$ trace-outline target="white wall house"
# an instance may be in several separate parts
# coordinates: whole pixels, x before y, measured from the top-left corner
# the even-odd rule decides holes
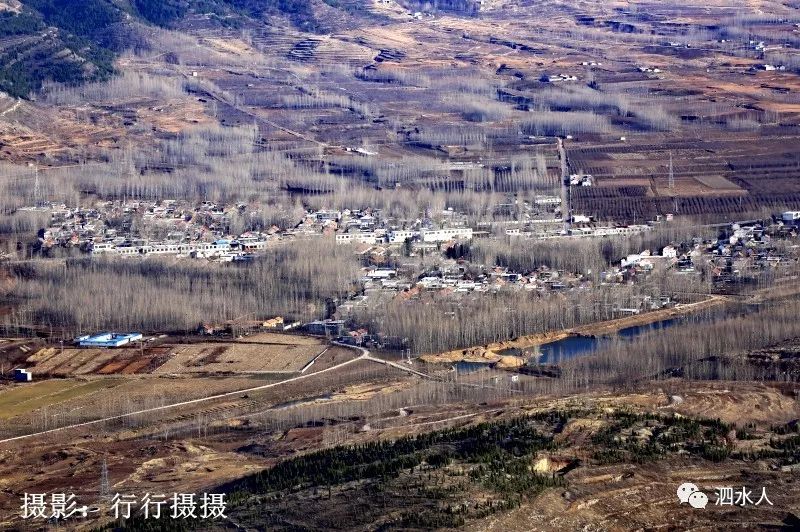
[[[423,242],[430,243],[445,242],[456,239],[471,240],[473,237],[473,229],[469,228],[445,228],[447,229],[431,230],[427,229],[420,232],[420,236]]]
[[[379,238],[373,231],[368,233],[344,233],[336,234],[336,244],[355,244],[359,243],[371,245],[378,244]]]
[[[792,223],[800,220],[800,211],[787,211],[782,214],[782,220],[788,223]]]
[[[394,244],[400,244],[404,243],[408,238],[413,239],[418,234],[414,231],[408,230],[397,230],[391,231],[388,235],[388,242]]]

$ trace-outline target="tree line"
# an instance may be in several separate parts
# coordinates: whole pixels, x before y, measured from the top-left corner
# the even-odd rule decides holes
[[[21,330],[32,324],[40,328],[59,328],[74,334],[99,330],[192,331],[202,322],[219,322],[245,316],[255,319],[277,315],[307,320],[326,317],[327,301],[348,295],[360,274],[359,268],[351,252],[328,239],[314,239],[301,243],[279,244],[257,259],[242,266],[189,261],[174,261],[151,258],[136,260],[105,258],[68,259],[61,261],[37,261],[10,267],[15,282],[11,295],[18,303],[12,314],[2,317],[6,329]]]

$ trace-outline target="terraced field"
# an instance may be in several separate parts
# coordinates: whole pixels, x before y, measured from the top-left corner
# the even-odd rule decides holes
[[[113,349],[67,348],[48,347],[37,350],[27,357],[27,362],[34,374],[60,377],[94,375],[176,374],[253,373],[297,373],[328,348],[316,338],[265,333],[234,341],[198,342],[183,344],[161,342],[157,344]]]
[[[626,142],[593,141],[569,145],[568,157],[571,171],[591,173],[595,178],[596,186],[575,190],[575,210],[603,219],[629,219],[636,213],[641,221],[669,213],[694,216],[709,214],[721,216],[767,209],[800,208],[800,180],[796,179],[799,163],[795,150],[800,144],[800,136],[783,136],[776,138],[739,138],[735,135],[727,139],[714,136],[689,141],[666,137],[661,144],[643,143],[644,138],[637,137]],[[670,155],[673,159],[674,188],[669,186],[669,165]],[[632,187],[638,187],[639,193],[630,193]]]

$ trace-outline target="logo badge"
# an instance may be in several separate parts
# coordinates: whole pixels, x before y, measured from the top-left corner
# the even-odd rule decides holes
[[[707,505],[709,500],[706,494],[699,490],[699,489],[694,483],[682,483],[677,490],[677,496],[681,504],[687,503],[695,509],[704,509]]]

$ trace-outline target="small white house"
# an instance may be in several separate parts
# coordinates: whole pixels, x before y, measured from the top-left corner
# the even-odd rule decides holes
[[[378,268],[371,271],[366,275],[371,279],[391,279],[397,276],[397,271],[393,269],[385,268]]]
[[[28,370],[20,368],[13,369],[14,380],[18,382],[32,382],[32,373]]]
[[[800,218],[800,211],[787,211],[782,214],[782,220],[786,223],[796,223]]]
[[[651,253],[648,249],[642,252],[637,254],[630,254],[625,258],[621,260],[621,267],[624,268],[642,263],[643,259],[651,257]]]

